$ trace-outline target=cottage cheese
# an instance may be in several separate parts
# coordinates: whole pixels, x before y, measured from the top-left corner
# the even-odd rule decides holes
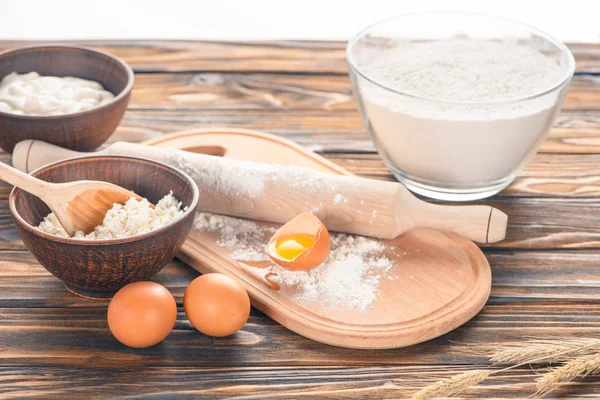
[[[116,204],[107,212],[102,225],[97,226],[94,231],[86,235],[80,231],[75,233],[74,238],[78,239],[99,240],[120,239],[139,235],[153,231],[181,218],[187,209],[187,207],[182,208],[182,203],[175,198],[171,192],[160,200],[153,208],[146,198],[139,201],[134,198],[129,199],[125,204]],[[50,213],[40,224],[37,228],[46,233],[62,237],[69,237],[54,214]]]

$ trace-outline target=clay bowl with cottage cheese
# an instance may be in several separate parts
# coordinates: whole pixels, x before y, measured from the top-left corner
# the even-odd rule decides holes
[[[57,183],[88,179],[106,181],[131,190],[155,204],[172,190],[174,197],[182,203],[183,215],[167,225],[141,235],[118,239],[100,240],[65,238],[46,233],[36,228],[51,210],[38,198],[17,188],[12,189],[9,199],[9,207],[19,234],[25,245],[43,267],[63,282],[67,289],[81,296],[95,299],[110,298],[115,291],[130,282],[148,280],[171,261],[186,239],[192,226],[199,199],[199,190],[194,181],[184,172],[161,163],[144,159],[124,156],[88,156],[53,163],[34,171],[32,175],[49,182]]]
[[[38,139],[74,150],[85,151],[93,150],[106,141],[116,129],[123,117],[129,101],[134,81],[134,73],[126,63],[116,57],[104,52],[82,47],[49,45],[25,47],[6,51],[0,54],[0,80],[13,72],[20,74],[36,72],[43,76],[74,77],[97,82],[115,96],[112,100],[88,110],[60,115],[23,115],[0,110],[0,147],[10,154],[17,142],[28,139]]]

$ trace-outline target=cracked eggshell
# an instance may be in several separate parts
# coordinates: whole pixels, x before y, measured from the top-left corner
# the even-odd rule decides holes
[[[273,261],[282,267],[289,270],[307,270],[318,267],[326,260],[329,254],[331,242],[329,233],[327,229],[321,221],[317,217],[310,213],[304,213],[295,217],[280,228],[272,237],[266,248],[266,252]],[[279,257],[275,246],[279,240],[300,235],[307,235],[315,237],[315,241],[312,247],[309,248],[291,260],[284,259]]]

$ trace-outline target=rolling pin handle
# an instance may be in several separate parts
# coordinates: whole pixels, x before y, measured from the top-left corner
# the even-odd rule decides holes
[[[58,160],[63,160],[91,153],[83,153],[67,149],[38,140],[25,140],[16,144],[12,154],[12,165],[17,169],[26,173],[30,173],[34,170],[42,166],[49,164]]]
[[[16,144],[13,151],[12,156],[12,165],[17,169],[25,173],[29,173],[28,166],[29,154],[32,146],[35,140],[25,140]]]
[[[507,214],[495,208],[491,207],[490,215],[486,237],[486,243],[495,243],[504,240],[506,236],[508,218]]]
[[[499,210],[490,206],[478,205],[443,205],[425,202],[409,193],[405,188],[401,187],[397,201],[398,221],[412,220],[412,227],[427,227],[457,233],[478,243],[486,244],[499,242],[505,238],[508,218],[506,214]],[[405,226],[401,232],[407,230]]]

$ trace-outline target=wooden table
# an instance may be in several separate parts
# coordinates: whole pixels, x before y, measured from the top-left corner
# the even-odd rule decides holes
[[[166,286],[175,294],[179,307],[179,319],[174,331],[161,345],[140,351],[120,346],[106,327],[106,303],[89,301],[69,294],[58,280],[41,267],[23,245],[13,225],[7,205],[9,186],[0,186],[0,398],[92,399],[134,396],[138,398],[242,398],[371,399],[406,398],[422,386],[455,373],[487,365],[485,348],[495,343],[529,338],[600,337],[600,45],[570,44],[579,65],[564,108],[548,140],[515,184],[487,202],[509,213],[508,237],[504,242],[484,249],[493,269],[493,289],[488,303],[479,315],[460,329],[424,344],[403,349],[380,351],[347,350],[323,345],[294,334],[254,309],[244,329],[230,338],[213,339],[196,332],[186,320],[181,305],[184,288],[198,274],[177,259],[155,277]],[[285,42],[245,43],[141,41],[80,43],[112,52],[129,62],[137,74],[131,106],[113,139],[139,141],[165,133],[193,127],[230,126],[256,129],[281,135],[318,151],[356,174],[382,179],[393,179],[369,141],[352,96],[344,54],[344,42]],[[527,366],[490,379],[463,394],[472,398],[524,398],[534,392],[535,373]],[[556,393],[561,396],[600,398],[600,378],[591,378]],[[0,42],[0,49],[21,46],[20,42]]]

